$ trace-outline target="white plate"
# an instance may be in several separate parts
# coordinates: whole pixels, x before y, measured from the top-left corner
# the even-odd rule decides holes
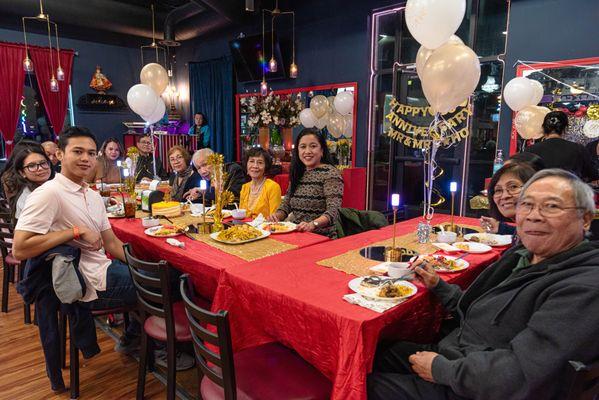
[[[232,216],[232,214],[230,210],[224,210],[222,211],[223,215],[223,219],[226,218],[228,218]],[[209,212],[213,210],[214,209],[207,209],[206,214],[206,218],[213,218],[214,214],[213,212]],[[203,214],[201,213],[198,214],[190,213],[191,216],[196,217],[203,217]]]
[[[296,230],[298,226],[294,223],[290,222],[278,222],[276,223],[266,222],[259,225],[260,229],[268,231],[272,234],[284,234],[292,232]],[[288,230],[282,231],[270,231],[267,227],[272,224],[279,224],[284,225],[286,226]]]
[[[144,233],[149,236],[160,238],[174,237],[184,234],[181,232],[179,232],[167,235],[155,235],[154,232],[162,228],[162,225],[157,225],[159,226],[152,227],[145,230]]]
[[[481,243],[471,242],[457,242],[453,244],[454,247],[459,248],[458,245],[464,246],[470,248],[467,250],[463,249],[459,249],[460,251],[467,252],[474,254],[479,254],[486,253],[492,250],[493,249],[489,246]]]
[[[441,257],[442,257],[449,260],[456,260],[456,267],[458,268],[452,269],[435,269],[436,272],[441,273],[453,273],[461,271],[468,268],[469,264],[466,260],[462,259],[458,259],[456,258],[458,257],[435,254],[433,255],[429,255],[429,257],[433,257],[437,259]],[[416,260],[416,256],[411,259],[412,262]]]
[[[512,244],[512,235],[502,235],[487,233],[472,233],[464,235],[464,239],[471,242],[485,244],[491,246],[495,246],[500,247],[510,245]],[[474,237],[478,238],[478,241],[471,241]]]
[[[455,253],[463,251],[449,244],[445,243],[431,243],[432,245],[441,250],[447,253]]]
[[[125,215],[123,214],[119,215],[111,213],[107,213],[107,217],[110,219],[114,219],[125,218]]]
[[[218,242],[227,244],[234,245],[242,244],[259,240],[263,239],[269,236],[270,236],[270,232],[259,229],[262,233],[262,236],[261,236],[243,241],[237,242],[232,242],[221,240],[218,237],[219,232],[215,232],[210,234],[210,238]]]
[[[418,290],[416,286],[409,282],[401,280],[394,283],[411,289],[410,294],[402,297],[393,298],[381,297],[376,294],[380,291],[380,287],[366,287],[359,285],[365,277],[359,277],[353,279],[348,283],[348,287],[353,291],[368,299],[379,301],[390,302],[396,302],[403,299],[410,297],[417,293]]]

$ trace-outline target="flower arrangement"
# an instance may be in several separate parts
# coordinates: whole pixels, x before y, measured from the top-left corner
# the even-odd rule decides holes
[[[336,153],[337,147],[337,142],[332,140],[327,140],[326,142],[330,153],[332,154]]]
[[[211,183],[215,190],[215,199],[214,206],[215,204],[214,221],[214,231],[217,232],[223,230],[222,218],[222,211],[224,207],[234,202],[234,195],[229,189],[224,187],[226,181],[228,176],[224,169],[224,157],[222,154],[214,153],[209,155],[206,162],[212,167],[211,178]]]
[[[337,154],[340,164],[340,165],[344,166],[349,165],[349,157],[350,153],[351,143],[349,140],[344,138],[345,139],[340,139],[336,142],[337,146]]]
[[[242,111],[249,114],[248,121],[248,125],[251,129],[256,126],[261,127],[268,127],[272,125],[280,127],[291,127],[299,125],[299,114],[304,108],[300,96],[278,95],[274,95],[272,92],[264,97],[253,96],[249,97],[243,97],[240,101]]]

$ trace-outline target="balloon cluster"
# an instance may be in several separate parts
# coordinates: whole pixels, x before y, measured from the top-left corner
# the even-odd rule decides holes
[[[416,69],[422,85],[423,92],[435,115],[429,130],[431,134],[431,147],[423,149],[424,163],[424,216],[428,220],[432,219],[435,206],[440,205],[443,201],[432,202],[433,194],[438,192],[433,186],[435,178],[442,173],[435,160],[437,151],[447,135],[454,133],[452,127],[443,119],[442,115],[451,112],[471,96],[479,82],[481,73],[480,64],[477,54],[467,46],[455,34],[462,22],[466,11],[466,0],[407,0],[405,14],[406,24],[413,37],[421,44],[416,57]]]
[[[551,111],[548,107],[542,107],[537,105],[541,100],[543,96],[543,87],[540,82],[524,77],[516,77],[508,82],[505,86],[503,94],[503,98],[508,107],[517,113],[514,122],[515,128],[522,138],[527,140],[532,139],[540,139],[543,135],[542,125],[545,115]]]
[[[142,68],[140,75],[141,84],[137,84],[131,87],[127,94],[127,102],[130,108],[141,117],[150,125],[155,123],[163,118],[166,110],[166,105],[160,95],[162,94],[168,85],[168,75],[166,69],[159,64],[155,63],[149,63]]]
[[[302,110],[299,115],[300,121],[304,127],[309,128],[315,127],[322,130],[325,126],[334,138],[339,138],[344,135],[348,138],[352,136],[353,120],[352,114],[354,106],[354,101],[353,92],[347,91],[343,91],[334,96],[326,97],[322,95],[316,95],[311,99],[309,107]]]

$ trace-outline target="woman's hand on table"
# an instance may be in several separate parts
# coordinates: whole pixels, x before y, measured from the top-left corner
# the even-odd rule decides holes
[[[495,219],[490,217],[486,217],[482,216],[480,220],[481,227],[483,227],[487,233],[497,233],[499,228],[499,222]]]
[[[279,222],[280,220],[276,212],[267,217],[266,220],[269,222]]]
[[[439,276],[435,271],[433,267],[427,263],[422,259],[418,258],[410,265],[409,269],[415,272],[423,283],[427,288],[434,288],[438,284],[439,280]]]
[[[193,188],[183,194],[183,198],[187,200],[194,200],[198,199],[200,195],[200,191],[199,188]]]
[[[297,226],[297,230],[300,232],[311,232],[315,230],[317,228],[316,227],[312,221],[308,222],[300,222]]]
[[[412,370],[421,378],[425,380],[433,383],[435,382],[432,375],[432,364],[438,353],[426,351],[422,352],[417,352],[408,357],[411,364]]]

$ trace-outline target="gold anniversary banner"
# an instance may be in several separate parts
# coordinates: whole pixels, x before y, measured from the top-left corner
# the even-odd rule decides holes
[[[430,148],[433,140],[441,140],[441,146],[447,146],[460,141],[469,135],[469,129],[466,125],[468,118],[472,113],[469,102],[465,101],[462,105],[458,106],[452,116],[448,118],[444,118],[436,125],[432,127],[419,125],[412,120],[417,119],[421,120],[428,117],[434,117],[434,113],[430,107],[418,107],[406,105],[398,102],[396,98],[391,98],[389,105],[388,103],[389,110],[385,118],[391,125],[386,132],[387,136],[402,143],[406,146],[414,148]]]

